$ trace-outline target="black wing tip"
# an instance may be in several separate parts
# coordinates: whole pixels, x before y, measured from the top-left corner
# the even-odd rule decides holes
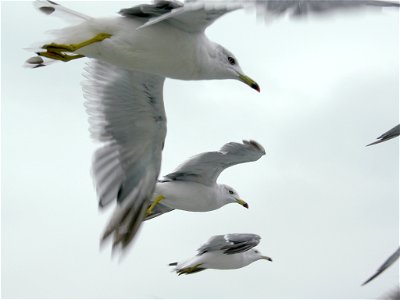
[[[259,143],[256,141],[251,139],[249,140],[243,140],[243,142],[246,146],[247,145],[251,146],[255,148],[264,154],[266,154],[265,148]]]
[[[170,265],[168,266],[177,266],[178,264],[178,262],[173,262],[168,264]]]

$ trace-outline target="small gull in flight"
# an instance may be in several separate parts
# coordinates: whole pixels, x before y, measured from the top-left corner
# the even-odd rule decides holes
[[[147,211],[147,219],[155,217],[175,209],[197,212],[204,212],[218,209],[229,203],[237,203],[248,208],[248,204],[240,198],[237,192],[230,186],[223,184],[217,184],[216,180],[224,169],[238,164],[259,160],[265,153],[264,148],[258,143],[252,140],[248,141],[244,140],[243,143],[230,142],[226,144],[218,151],[201,153],[191,158],[178,167],[174,172],[167,175],[157,183],[152,202]]]
[[[261,237],[255,234],[228,234],[224,235],[219,235],[211,237],[208,241],[197,250],[199,254],[183,262],[176,262],[168,264],[175,267],[174,270],[179,275],[196,273],[208,269],[218,269],[222,270],[233,269],[238,269],[246,266],[258,260],[264,259],[269,261],[273,261],[270,257],[264,256],[257,250],[253,248],[259,244]]]

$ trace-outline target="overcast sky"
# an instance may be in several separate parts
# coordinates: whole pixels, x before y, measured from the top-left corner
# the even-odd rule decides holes
[[[397,12],[353,14],[302,21],[279,20],[267,26],[256,22],[253,15],[240,11],[221,18],[208,31],[208,36],[231,50],[237,57],[244,71],[261,85],[260,95],[236,80],[191,82],[168,80],[165,85],[165,102],[168,119],[168,132],[163,156],[162,175],[170,172],[185,159],[199,152],[217,150],[227,142],[253,138],[266,148],[266,155],[257,162],[235,166],[223,172],[218,181],[233,186],[250,205],[249,211],[238,205],[228,205],[217,211],[206,213],[173,212],[145,223],[128,255],[120,262],[110,257],[110,247],[99,250],[99,237],[111,213],[99,213],[90,172],[91,157],[96,146],[90,139],[80,83],[86,59],[32,70],[22,68],[23,62],[32,55],[22,49],[46,38],[44,31],[65,25],[62,21],[43,15],[33,9],[31,2],[2,2],[2,122],[2,296],[9,298],[287,298],[375,298],[394,288],[399,280],[398,263],[365,287],[359,287],[399,245],[399,145],[396,139],[371,147],[363,147],[399,122],[399,16]],[[273,262],[259,261],[243,269],[227,271],[209,270],[189,276],[177,276],[169,270],[168,263],[190,257],[212,235],[239,232],[257,233],[262,237],[258,250],[273,258]],[[61,2],[69,7],[93,16],[115,15],[118,10],[136,4],[131,2]]]

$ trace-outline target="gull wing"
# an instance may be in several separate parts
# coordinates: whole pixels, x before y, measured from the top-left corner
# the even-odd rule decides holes
[[[159,16],[152,17],[143,25],[139,28],[147,27],[160,22],[167,22],[184,30],[190,32],[202,32],[217,19],[227,13],[238,9],[245,8],[253,9],[257,12],[257,16],[264,16],[266,19],[288,15],[291,17],[304,17],[313,14],[324,14],[340,10],[361,9],[368,7],[399,7],[399,3],[392,1],[364,0],[232,0],[228,1],[224,0],[215,1],[199,0],[197,1],[186,1],[184,5],[175,8]]]
[[[130,243],[142,222],[159,174],[161,163],[161,155],[166,134],[166,119],[163,100],[163,85],[165,79],[160,76],[122,69],[106,63],[94,60],[87,65],[86,72],[87,81],[83,85],[83,89],[86,100],[85,104],[89,118],[91,136],[96,140],[104,144],[95,152],[92,167],[92,171],[100,208],[105,207],[116,199],[117,205],[111,219],[106,228],[102,238],[102,242],[113,234],[114,246],[120,245],[123,249]]]
[[[175,9],[180,8],[184,5],[177,1],[167,1],[163,0],[161,1],[157,1],[153,4],[143,4],[135,6],[130,8],[122,9],[119,12],[122,16],[127,17],[144,18],[145,20],[147,19],[159,17],[170,12]]]
[[[374,142],[367,145],[365,146],[368,146],[376,144],[387,141],[396,137],[400,135],[400,124],[399,124],[383,134],[376,139],[378,140]]]
[[[201,153],[191,158],[178,167],[173,173],[166,175],[162,181],[192,181],[211,186],[216,183],[217,178],[224,169],[237,164],[254,161],[258,160],[261,156],[265,155],[265,150],[260,144],[252,140],[248,141],[243,141],[243,144],[232,142],[226,144],[218,151]]]
[[[378,276],[393,264],[400,256],[400,247],[383,263],[373,275],[362,284],[363,285],[365,285],[374,279]]]
[[[211,237],[207,242],[198,249],[198,256],[207,252],[219,251],[223,251],[224,254],[233,254],[247,251],[252,248],[259,244],[261,237],[255,234],[228,234],[224,235],[219,235]]]

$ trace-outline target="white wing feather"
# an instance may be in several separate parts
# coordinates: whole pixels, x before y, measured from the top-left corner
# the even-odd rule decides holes
[[[84,94],[87,100],[85,104],[89,115],[90,131],[93,138],[98,141],[103,142],[103,146],[97,150],[94,156],[92,170],[100,207],[104,207],[116,199],[118,204],[102,238],[104,240],[114,233],[114,246],[118,245],[124,248],[131,242],[142,221],[157,180],[161,163],[161,154],[166,134],[166,119],[163,101],[163,88],[164,78],[158,76],[122,69],[100,61],[92,61],[86,69],[88,79],[83,86]]]

